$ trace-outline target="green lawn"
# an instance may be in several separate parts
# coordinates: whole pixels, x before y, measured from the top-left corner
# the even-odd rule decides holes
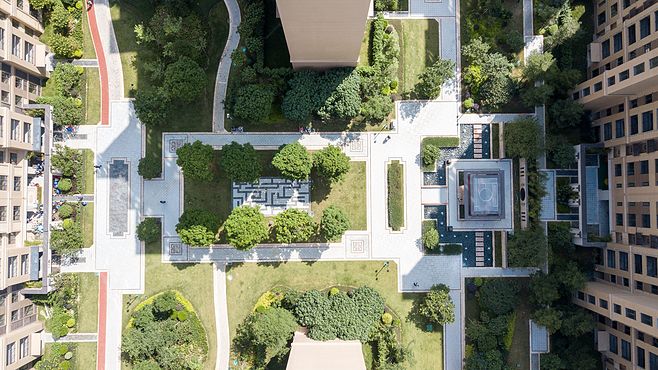
[[[519,294],[521,297],[519,305],[515,308],[516,318],[514,334],[510,351],[508,355],[507,362],[508,366],[512,369],[525,369],[530,367],[530,357],[529,353],[530,349],[528,320],[530,319],[530,305],[528,301],[528,279],[516,279],[519,283],[521,287]]]
[[[94,194],[94,188],[95,174],[94,170],[95,158],[93,151],[89,149],[82,149],[82,160],[83,164],[82,168],[82,173],[78,175],[80,180],[78,186],[81,194]]]
[[[404,170],[403,164],[396,160],[388,164],[387,172],[388,194],[388,226],[397,231],[402,227],[404,227]]]
[[[443,369],[442,332],[438,330],[430,333],[418,328],[410,318],[409,314],[414,300],[422,296],[418,294],[408,293],[398,293],[397,264],[390,260],[389,271],[384,270],[379,276],[379,280],[375,280],[375,270],[382,268],[382,261],[368,261],[366,262],[290,262],[277,264],[251,263],[231,265],[227,273],[227,298],[231,339],[235,336],[236,328],[252,310],[255,303],[262,293],[276,286],[286,286],[297,289],[324,289],[335,285],[352,286],[366,285],[374,288],[382,294],[388,306],[394,310],[401,318],[403,344],[413,352],[413,361],[408,364],[412,369]],[[233,369],[244,369],[239,365]]]
[[[82,98],[84,106],[85,116],[84,124],[98,124],[100,121],[100,93],[101,95],[100,86],[100,80],[98,68],[86,68],[83,76],[84,84]]]
[[[85,248],[93,246],[94,213],[94,202],[90,202],[85,206],[81,206],[81,218],[80,220],[82,229],[84,244]]]
[[[495,267],[502,267],[502,232],[500,231],[494,231],[494,241],[495,247],[494,251],[495,255]]]
[[[399,92],[411,92],[418,81],[418,75],[428,66],[438,59],[440,55],[439,48],[439,23],[433,19],[414,19],[412,20],[389,20],[389,23],[393,25],[399,34],[400,40],[400,63],[398,72],[399,80]]]
[[[73,369],[80,370],[87,370],[96,368],[96,359],[97,343],[93,342],[94,343],[79,343],[75,344],[75,360],[73,365]]]
[[[367,19],[364,34],[361,45],[359,57],[359,65],[366,66],[370,65],[370,48],[372,21]]]
[[[145,264],[145,288],[144,295],[124,295],[124,313],[130,311],[141,301],[159,292],[174,289],[180,291],[193,305],[206,331],[209,348],[207,359],[203,369],[214,370],[217,349],[214,310],[213,293],[212,266],[208,264],[179,264],[161,263],[161,240],[157,241],[146,245]],[[130,315],[124,314],[122,320],[125,328]]]
[[[98,314],[98,291],[99,287],[98,276],[94,273],[79,273],[80,281],[80,287],[77,326],[77,331],[81,333],[93,333],[97,332]]]
[[[96,57],[95,51],[91,35],[87,18],[87,12],[83,11],[82,19],[83,27],[82,26],[83,32],[83,41],[84,45],[83,50],[83,54],[82,59],[95,59]]]
[[[492,154],[492,158],[495,159],[500,158],[500,124],[495,123],[491,125],[491,139],[492,149],[491,147]]]
[[[366,187],[366,162],[362,161],[352,161],[350,170],[342,182],[327,186],[326,184],[312,178],[313,182],[313,186],[311,192],[311,209],[314,214],[315,221],[319,221],[322,215],[322,211],[330,205],[335,205],[345,211],[351,223],[351,230],[367,230]]]

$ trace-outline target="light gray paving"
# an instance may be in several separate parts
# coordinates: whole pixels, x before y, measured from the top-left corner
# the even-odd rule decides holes
[[[111,189],[109,196],[109,213],[108,232],[114,237],[122,237],[128,232],[128,213],[130,193],[130,189],[128,185],[129,179],[129,165],[125,160],[119,159],[113,159],[109,164],[109,189]]]
[[[98,61],[97,59],[76,59],[78,60],[73,60],[72,63],[74,65],[88,68],[93,67],[97,67],[99,66]]]
[[[45,331],[41,333],[41,339],[46,343],[52,343],[56,342],[63,343],[72,343],[93,342],[97,342],[97,333],[75,333],[69,334],[56,340],[53,337],[51,333],[46,333]]]
[[[229,75],[232,62],[231,55],[238,46],[240,37],[238,31],[238,27],[241,20],[240,8],[236,0],[224,0],[229,16],[229,31],[228,38],[221,56],[216,77],[214,94],[213,113],[213,132],[226,132],[224,125],[225,113],[226,115],[224,103]]]

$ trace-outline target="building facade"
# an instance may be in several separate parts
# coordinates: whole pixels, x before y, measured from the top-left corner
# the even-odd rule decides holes
[[[575,303],[596,313],[598,320],[597,343],[603,356],[606,369],[645,369],[658,370],[658,121],[658,5],[658,1],[605,0],[594,3],[596,15],[594,39],[588,50],[588,78],[573,91],[573,98],[582,103],[591,114],[595,138],[607,154],[607,161],[598,164],[607,171],[607,190],[596,192],[607,202],[608,208],[598,211],[607,216],[610,239],[600,245],[600,251],[595,270],[595,281],[589,283],[575,298]],[[590,189],[581,188],[581,198],[594,199]]]
[[[357,66],[361,44],[363,38],[371,0],[335,0],[331,1],[315,0],[277,0],[277,13],[281,20],[290,56],[290,61],[295,69],[303,68],[322,69],[347,66]]]
[[[40,149],[41,127],[34,127],[33,118],[24,113],[22,106],[35,100],[39,96],[46,77],[46,47],[38,38],[44,31],[39,19],[39,14],[31,10],[27,0],[0,0],[0,353],[0,369],[30,368],[32,362],[41,354],[41,342],[38,334],[44,326],[37,318],[37,308],[22,292],[27,281],[39,279],[39,254],[31,245],[39,244],[28,230],[28,215],[38,212],[37,186],[31,184],[36,171],[29,165],[29,159],[33,152]]]

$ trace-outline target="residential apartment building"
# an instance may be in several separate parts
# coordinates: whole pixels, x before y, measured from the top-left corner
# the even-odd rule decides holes
[[[604,199],[608,208],[597,211],[609,221],[604,230],[609,230],[611,241],[600,243],[597,247],[600,251],[595,270],[595,281],[589,283],[574,299],[577,304],[592,311],[598,318],[597,344],[604,358],[605,369],[643,369],[658,370],[658,74],[658,0],[604,0],[594,4],[596,14],[594,39],[588,50],[588,78],[573,91],[573,98],[582,103],[591,114],[595,138],[607,152],[607,161],[599,164],[607,175],[607,189],[594,195],[591,187],[581,187],[581,197],[586,202],[592,199]],[[588,218],[582,222],[598,222]]]
[[[357,66],[361,44],[370,7],[371,0],[335,0],[331,1],[317,0],[277,0],[277,13],[281,20],[290,56],[290,61],[295,69],[303,68],[324,69],[345,66]]]
[[[27,227],[28,212],[36,210],[36,189],[28,184],[35,171],[29,165],[30,152],[41,150],[41,127],[34,127],[33,118],[25,114],[21,105],[34,101],[39,96],[46,76],[46,46],[38,40],[43,31],[38,14],[30,10],[28,0],[0,0],[0,369],[12,369],[29,368],[41,352],[39,334],[44,325],[37,319],[37,308],[22,292],[25,282],[39,278],[39,247],[25,245],[27,240],[33,238]]]

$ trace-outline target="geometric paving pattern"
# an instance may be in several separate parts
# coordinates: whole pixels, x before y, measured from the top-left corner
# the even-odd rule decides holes
[[[310,211],[310,181],[293,181],[281,178],[263,177],[256,183],[233,183],[232,187],[233,209],[243,204],[255,206],[260,206],[261,213],[267,216],[273,216],[289,208],[295,208]]]
[[[124,159],[113,159],[109,166],[109,180],[110,184],[109,205],[109,221],[108,225],[110,234],[114,237],[123,237],[128,231],[128,209],[130,193],[129,180],[129,165]]]

